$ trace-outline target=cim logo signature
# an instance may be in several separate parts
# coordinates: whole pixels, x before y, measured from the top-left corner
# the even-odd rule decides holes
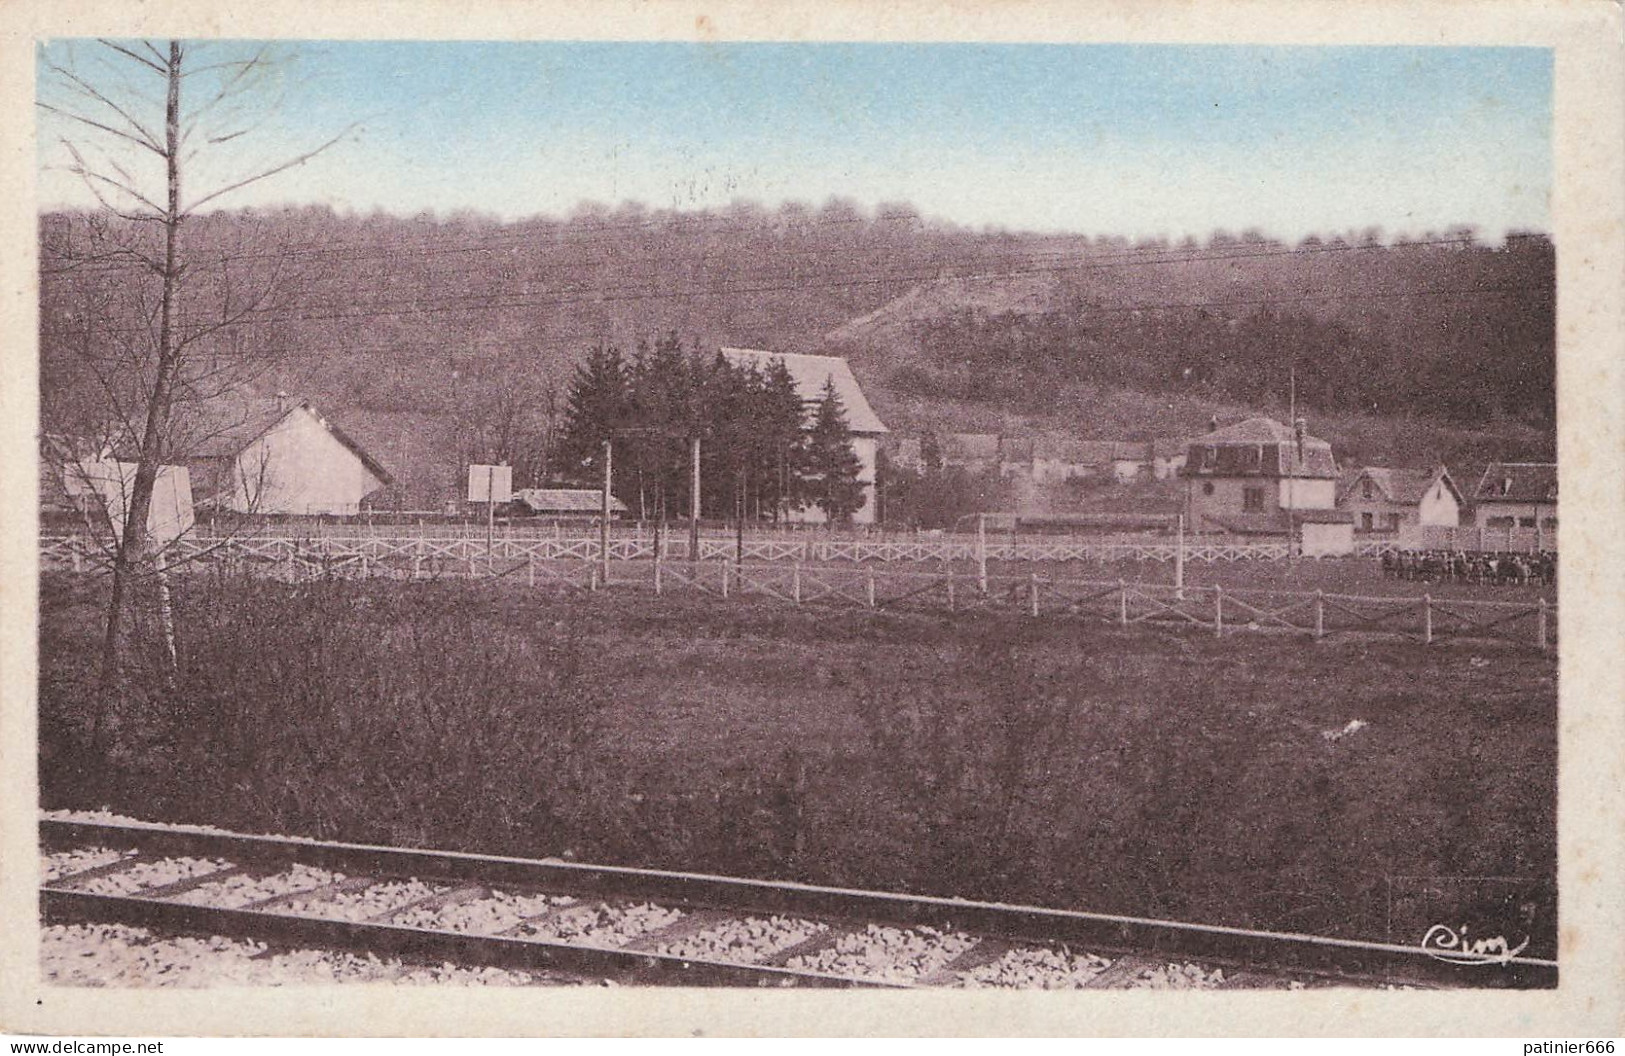
[[[1443,924],[1435,924],[1428,929],[1421,942],[1421,948],[1429,956],[1440,961],[1462,965],[1510,964],[1531,942],[1527,936],[1514,948],[1504,936],[1498,935],[1470,939],[1468,926],[1464,924],[1455,929]]]

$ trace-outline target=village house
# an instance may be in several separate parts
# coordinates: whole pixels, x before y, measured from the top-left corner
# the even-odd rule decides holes
[[[1033,439],[1029,465],[1017,468],[1007,466],[1005,474],[1029,473],[1037,483],[1051,483],[1108,476],[1119,483],[1130,483],[1147,477],[1158,480],[1168,479],[1185,463],[1184,442],[1171,440],[1141,441],[1094,441],[1052,436]]]
[[[997,469],[999,477],[1044,485],[1109,476],[1121,484],[1143,479],[1168,480],[1186,464],[1185,441],[1169,439],[1146,441],[1107,441],[1085,440],[1061,435],[1017,436],[960,433],[945,435],[939,443],[943,466],[977,476]],[[899,439],[890,453],[894,466],[919,473],[924,470],[922,440],[915,438]]]
[[[1544,532],[1556,531],[1557,525],[1558,476],[1556,463],[1501,463],[1487,465],[1473,496],[1475,526],[1482,529],[1537,529]]]
[[[49,435],[42,438],[40,465],[41,523],[58,527],[85,528],[122,540],[127,510],[138,467],[135,462],[114,459],[112,446],[78,438]],[[165,465],[158,467],[148,513],[148,537],[161,542],[168,542],[191,530],[195,519],[189,473],[185,466]]]
[[[1114,458],[1123,445],[1110,441],[1088,441],[1066,436],[1049,434],[1032,437],[999,437],[999,470],[1001,477],[1021,479],[1042,485],[1097,477],[1114,472]]]
[[[1345,477],[1339,489],[1337,508],[1348,512],[1354,517],[1355,531],[1362,533],[1396,533],[1403,528],[1419,526],[1457,527],[1464,502],[1462,494],[1444,466],[1430,470],[1363,467]]]
[[[306,516],[317,515],[355,515],[369,495],[391,484],[392,476],[367,451],[307,402],[278,393],[274,398],[242,394],[206,401],[179,415],[173,448],[189,469],[198,506],[246,514]]]
[[[1352,515],[1335,509],[1338,474],[1330,443],[1307,434],[1301,419],[1296,429],[1265,417],[1254,417],[1190,440],[1187,446],[1187,462],[1180,474],[1184,480],[1187,523],[1196,531],[1259,535],[1284,535],[1296,528],[1308,554],[1312,535],[1318,552],[1339,552],[1343,535],[1348,536],[1347,548],[1352,549]]]
[[[39,495],[41,518],[48,522],[67,519],[69,523],[81,522],[85,517],[98,511],[101,505],[89,465],[112,458],[111,446],[88,439],[54,434],[43,434],[40,440],[39,463]]]
[[[764,371],[775,361],[783,363],[795,384],[796,389],[809,413],[823,400],[826,386],[832,381],[852,435],[852,446],[860,464],[858,478],[863,490],[863,505],[851,516],[854,524],[873,524],[877,517],[876,468],[880,440],[889,432],[869,403],[845,358],[725,347],[719,350],[731,365]],[[826,516],[816,505],[791,511],[789,520],[807,523],[822,523]]]

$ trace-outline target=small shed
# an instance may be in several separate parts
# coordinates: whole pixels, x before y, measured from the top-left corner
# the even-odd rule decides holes
[[[1238,536],[1268,537],[1281,541],[1295,534],[1301,555],[1311,557],[1348,555],[1354,553],[1353,516],[1345,511],[1330,509],[1299,509],[1247,514],[1210,514],[1205,517],[1204,526],[1207,531],[1217,530]]]
[[[1297,526],[1301,554],[1306,557],[1347,556],[1354,553],[1353,518],[1347,511],[1318,509],[1296,510],[1292,516]]]
[[[526,488],[513,491],[513,502],[518,509],[531,516],[563,520],[598,520],[602,509],[602,492],[590,489],[560,488]],[[613,495],[610,502],[611,519],[621,519],[628,511],[628,507]]]

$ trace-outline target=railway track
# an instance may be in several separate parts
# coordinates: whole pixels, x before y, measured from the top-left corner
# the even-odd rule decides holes
[[[1044,908],[688,873],[261,836],[132,821],[92,821],[46,816],[39,821],[44,863],[39,903],[47,925],[135,928],[143,933],[251,942],[267,952],[318,948],[422,966],[451,965],[507,973],[531,982],[688,986],[1126,988],[1258,989],[1330,986],[1555,986],[1556,962],[1518,956],[1496,965],[1452,966],[1411,947]]]

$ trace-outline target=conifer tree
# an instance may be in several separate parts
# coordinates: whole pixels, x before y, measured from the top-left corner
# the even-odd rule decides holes
[[[583,483],[596,483],[602,472],[602,442],[613,439],[616,430],[626,424],[631,407],[628,369],[618,348],[601,344],[590,351],[585,361],[578,366],[569,390],[560,444],[560,464],[568,475]]]
[[[778,522],[788,510],[801,506],[808,498],[803,476],[806,440],[806,409],[792,376],[782,360],[774,359],[761,376],[761,412],[757,475],[761,481],[760,504]]]
[[[806,457],[807,483],[813,503],[823,510],[830,523],[846,523],[864,504],[864,487],[859,478],[861,463],[852,446],[852,434],[834,383],[831,377],[826,383],[812,426],[808,432]]]

